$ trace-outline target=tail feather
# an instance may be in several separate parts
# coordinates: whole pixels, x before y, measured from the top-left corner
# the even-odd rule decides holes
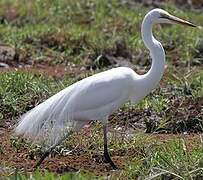
[[[33,109],[31,110],[21,117],[17,126],[15,129],[15,133],[16,135],[25,137],[34,140],[32,141],[42,142],[42,141],[51,146],[64,137],[69,132],[74,130],[75,126],[77,126],[77,121],[74,121],[73,117],[74,109],[71,105],[72,98],[74,97],[74,88],[75,87],[71,86],[61,91],[44,102],[40,104]]]

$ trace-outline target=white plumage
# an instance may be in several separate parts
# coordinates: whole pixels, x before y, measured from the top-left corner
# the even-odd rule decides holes
[[[157,86],[164,72],[165,60],[165,52],[160,42],[155,39],[152,33],[152,28],[155,23],[177,23],[194,27],[197,27],[195,25],[171,15],[165,11],[160,9],[154,9],[147,14],[143,20],[141,32],[143,40],[147,48],[149,49],[152,60],[152,65],[149,71],[143,75],[136,74],[132,69],[125,67],[116,68],[93,75],[78,82],[66,88],[39,105],[23,116],[15,130],[17,134],[39,141],[44,141],[48,144],[49,148],[42,157],[36,166],[40,165],[43,160],[50,152],[57,145],[73,131],[78,131],[87,123],[92,120],[98,120],[103,123],[104,131],[104,156],[114,169],[116,167],[109,156],[107,146],[107,134],[106,125],[109,115],[112,113],[126,102],[132,100],[130,101],[138,102],[142,99],[153,89]]]
[[[132,87],[133,88],[132,84],[134,80],[135,73],[132,69],[125,67],[119,67],[103,72],[94,75],[86,78],[66,88],[48,99],[24,115],[16,129],[16,133],[35,140],[40,141],[45,140],[49,145],[53,145],[60,139],[69,131],[78,131],[86,124],[91,120],[99,120],[103,123],[113,111],[120,107],[120,106],[131,98]],[[105,92],[108,88],[108,93]]]

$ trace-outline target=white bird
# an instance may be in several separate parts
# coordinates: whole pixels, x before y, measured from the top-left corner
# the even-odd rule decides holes
[[[73,84],[51,97],[22,116],[15,130],[16,134],[39,141],[47,142],[48,148],[36,165],[36,167],[40,165],[50,152],[73,132],[79,131],[84,125],[93,120],[98,120],[103,124],[104,142],[104,158],[114,169],[116,166],[111,159],[108,152],[107,139],[107,125],[108,117],[116,110],[126,102],[131,101],[136,103],[143,99],[151,90],[155,88],[161,79],[164,71],[165,61],[165,52],[160,42],[155,39],[152,33],[152,28],[155,23],[168,23],[172,24],[177,23],[194,27],[198,27],[191,23],[171,15],[167,12],[161,9],[155,9],[147,13],[143,20],[141,30],[142,36],[145,46],[149,49],[152,60],[152,65],[149,71],[143,75],[139,75],[129,68],[125,67],[120,67],[105,71],[86,78]]]

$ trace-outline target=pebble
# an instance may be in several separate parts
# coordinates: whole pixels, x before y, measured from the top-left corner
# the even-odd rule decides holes
[[[5,63],[0,62],[0,68],[9,68],[9,65]]]

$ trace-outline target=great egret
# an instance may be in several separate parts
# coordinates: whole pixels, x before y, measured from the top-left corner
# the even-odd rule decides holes
[[[155,39],[152,33],[152,28],[155,23],[167,23],[172,24],[176,23],[189,26],[196,27],[196,25],[176,17],[161,9],[154,9],[147,13],[143,20],[141,30],[142,34],[142,38],[146,47],[149,49],[152,60],[152,65],[149,71],[143,75],[136,74],[132,69],[125,67],[120,67],[105,71],[86,78],[66,88],[48,99],[27,113],[23,116],[15,129],[16,134],[39,141],[43,141],[47,143],[48,147],[44,154],[38,162],[35,167],[39,166],[42,162],[56,146],[60,144],[63,140],[67,138],[71,132],[78,131],[86,124],[90,121],[94,120],[98,120],[103,124],[104,142],[104,158],[114,169],[116,166],[111,159],[109,155],[107,143],[107,122],[109,115],[110,115],[127,101],[132,101],[136,103],[141,100],[153,89],[157,86],[164,72],[165,58],[165,52],[160,42]]]

